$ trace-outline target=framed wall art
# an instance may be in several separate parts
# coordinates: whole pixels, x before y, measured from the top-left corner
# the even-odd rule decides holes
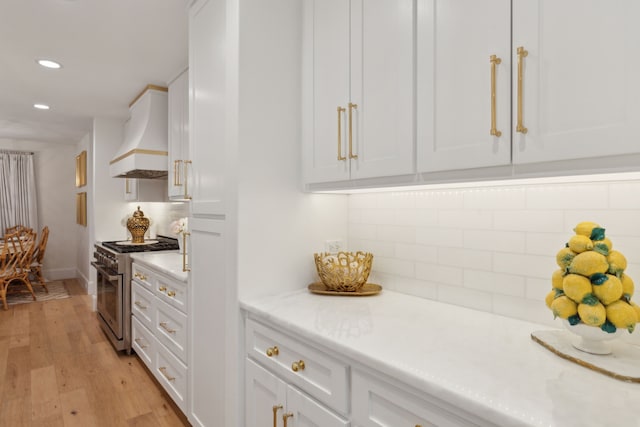
[[[81,192],[76,194],[76,223],[83,226],[87,226],[87,205],[86,198],[87,192]]]
[[[76,187],[81,187],[86,185],[86,180],[87,170],[86,166],[87,162],[87,151],[83,151],[78,155],[76,157],[76,168],[75,172],[76,182]]]

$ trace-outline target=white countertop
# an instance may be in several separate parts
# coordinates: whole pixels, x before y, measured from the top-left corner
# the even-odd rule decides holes
[[[188,273],[183,271],[183,256],[177,252],[146,252],[132,253],[131,258],[136,262],[142,263],[163,273],[175,279],[186,283],[188,278]]]
[[[532,331],[550,329],[545,326],[383,290],[380,295],[363,297],[342,297],[311,294],[305,290],[240,303],[255,318],[267,320],[294,333],[299,338],[311,340],[351,359],[359,361],[429,394],[434,395],[498,425],[517,426],[602,427],[606,426],[627,427],[640,427],[640,385],[616,380],[563,359],[533,341],[530,336]]]

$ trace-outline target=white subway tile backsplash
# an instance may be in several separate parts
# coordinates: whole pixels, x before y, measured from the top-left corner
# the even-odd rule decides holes
[[[592,183],[590,184],[574,184],[556,185],[534,186],[527,188],[527,199],[526,208],[533,210],[551,210],[574,209],[581,207],[587,207],[593,209],[607,209],[608,191],[608,185],[605,183]]]
[[[471,249],[478,249],[486,251],[497,252],[524,253],[526,246],[526,233],[522,232],[487,230],[464,230],[463,247]]]
[[[435,227],[416,227],[416,243],[427,245],[432,245],[446,247],[463,247],[463,229],[447,229]]]
[[[498,230],[524,231],[541,232],[563,232],[564,220],[563,212],[559,210],[534,211],[530,210],[520,210],[516,211],[494,211],[494,228]]]
[[[544,298],[551,288],[551,275],[556,268],[555,255],[571,237],[575,225],[582,221],[595,221],[604,227],[615,248],[625,254],[629,263],[627,273],[640,283],[640,181],[571,183],[517,185],[441,190],[398,191],[387,193],[356,194],[349,196],[348,250],[366,250],[374,253],[373,270],[369,281],[400,292],[561,328],[544,303]]]
[[[438,248],[437,253],[437,263],[441,265],[445,265],[457,267],[469,268],[483,270],[491,270],[492,266],[492,253],[487,251],[459,248]]]
[[[495,210],[520,210],[526,208],[526,192],[524,187],[498,187],[496,188],[488,188],[470,189],[464,192],[464,205],[465,209],[477,209],[494,211]]]
[[[443,210],[439,211],[438,220],[438,226],[448,228],[477,229],[492,229],[493,217],[491,212],[472,210]]]
[[[494,294],[509,295],[519,297],[525,297],[525,277],[521,276],[474,270],[464,270],[464,287],[478,290]]]

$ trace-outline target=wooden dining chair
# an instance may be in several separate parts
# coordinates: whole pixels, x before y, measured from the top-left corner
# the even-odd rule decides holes
[[[43,286],[46,292],[48,293],[48,289],[42,273],[43,261],[49,234],[49,226],[44,226],[41,233],[39,242],[34,251],[33,254],[30,266],[30,276],[31,284],[37,284]]]
[[[0,253],[0,298],[2,301],[4,309],[8,311],[7,297],[9,286],[13,286],[21,284],[25,286],[32,296],[35,302],[36,297],[28,277],[29,273],[29,266],[32,254],[35,248],[35,233],[20,234],[19,233],[5,235],[5,240]]]

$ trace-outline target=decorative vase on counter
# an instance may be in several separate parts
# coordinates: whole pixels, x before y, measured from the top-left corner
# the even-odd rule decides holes
[[[633,332],[640,319],[640,307],[632,301],[634,290],[634,282],[626,272],[627,261],[624,255],[613,247],[613,243],[605,234],[605,229],[593,222],[581,222],[574,229],[575,233],[557,254],[556,259],[559,268],[552,275],[552,289],[546,297],[546,304],[553,313],[554,318],[559,317],[564,320],[565,327],[581,339],[572,343],[576,349],[593,354],[609,354],[611,350],[607,342],[617,338],[622,331]]]
[[[145,214],[141,211],[139,205],[137,209],[134,213],[132,217],[128,218],[127,223],[127,230],[131,233],[132,239],[132,243],[137,243],[141,244],[144,243],[144,236],[148,229],[150,224],[150,220],[143,215]]]

